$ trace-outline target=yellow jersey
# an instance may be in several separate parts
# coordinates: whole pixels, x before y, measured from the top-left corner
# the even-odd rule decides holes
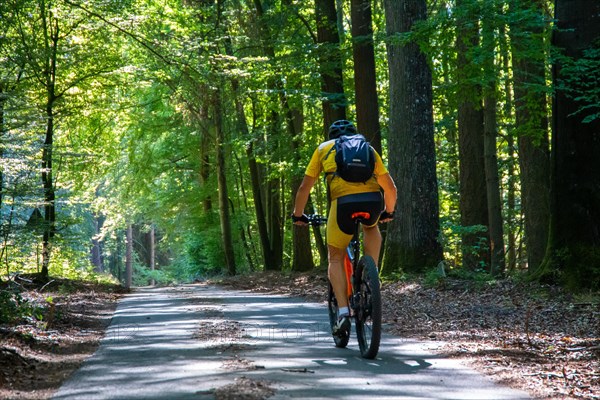
[[[378,153],[374,150],[375,160],[374,176],[366,182],[348,182],[334,174],[337,169],[335,158],[335,150],[331,148],[335,145],[335,140],[330,140],[323,143],[315,150],[304,174],[317,179],[322,171],[326,174],[330,192],[331,200],[334,200],[342,196],[359,193],[374,192],[382,190],[377,182],[376,176],[385,175],[388,171]]]

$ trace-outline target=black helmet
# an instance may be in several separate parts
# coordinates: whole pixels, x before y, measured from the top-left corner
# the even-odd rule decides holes
[[[343,135],[356,135],[357,131],[353,123],[347,120],[338,120],[331,125],[329,129],[329,139],[336,139]]]

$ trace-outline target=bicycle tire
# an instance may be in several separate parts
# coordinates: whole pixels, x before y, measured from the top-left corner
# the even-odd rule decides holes
[[[382,308],[379,277],[377,268],[372,257],[365,255],[359,261],[356,273],[360,281],[356,289],[357,297],[355,322],[357,337],[362,357],[369,359],[374,359],[377,355],[379,349],[381,336]]]
[[[335,344],[336,347],[341,348],[345,348],[349,341],[350,335],[350,331],[344,333],[340,335],[333,335],[333,329],[337,321],[338,309],[337,299],[336,299],[331,283],[328,283],[328,307],[330,327]]]

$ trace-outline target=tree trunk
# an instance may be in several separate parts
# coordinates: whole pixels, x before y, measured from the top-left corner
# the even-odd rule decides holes
[[[379,108],[377,90],[375,57],[373,39],[371,0],[351,0],[351,12],[353,47],[354,72],[356,107],[356,120],[358,129],[370,142],[377,152],[381,155],[381,135],[379,119]]]
[[[388,45],[388,59],[390,79],[390,110],[389,163],[391,175],[395,178],[398,188],[398,218],[391,223],[387,233],[384,272],[391,273],[401,269],[408,272],[420,272],[436,266],[442,259],[442,248],[438,241],[439,233],[439,211],[432,108],[432,76],[426,57],[420,50],[416,42],[401,45]],[[426,0],[385,0],[385,4],[387,32],[388,36],[410,31],[414,23],[426,20]]]
[[[126,234],[126,252],[125,275],[125,286],[128,290],[132,287],[133,267],[133,231],[132,224],[128,224]]]
[[[209,150],[213,143],[212,139],[207,138],[208,134],[205,131],[205,135],[200,135],[200,157],[201,163],[199,172],[201,185],[204,187],[208,186],[211,171],[210,169],[211,165],[210,161]],[[207,193],[203,199],[202,198],[203,210],[208,214],[212,209],[212,197]],[[208,106],[202,105],[200,111],[200,121],[205,121],[209,120]]]
[[[517,264],[517,212],[516,205],[517,181],[518,177],[515,167],[517,160],[515,153],[515,140],[511,131],[506,137],[507,145],[507,182],[506,197],[507,199],[505,220],[507,242],[506,256],[507,266],[508,273],[515,271]],[[510,58],[509,39],[507,35],[507,24],[501,24],[499,28],[500,32],[500,49],[502,60],[503,73],[507,74],[510,70]],[[504,79],[504,104],[500,118],[506,121],[511,121],[513,117],[512,82],[508,79]]]
[[[97,236],[100,232],[102,226],[102,222],[103,218],[95,215],[93,219],[94,233],[92,240],[91,258],[91,262],[96,272],[103,272],[102,247],[101,243]]]
[[[582,65],[572,69],[570,73],[579,76],[568,76],[561,73],[567,64],[556,63],[553,72],[553,79],[558,88],[553,105],[552,170],[551,226],[548,251],[541,272],[552,274],[558,270],[566,285],[574,289],[583,288],[600,289],[600,161],[600,120],[597,116],[588,122],[582,121],[597,109],[597,104],[587,111],[583,108],[590,105],[589,101],[576,99],[587,93],[587,87],[598,79],[598,68],[581,73]],[[600,36],[600,3],[583,0],[556,0],[555,18],[558,29],[554,32],[554,45],[576,62],[585,57],[584,50],[591,47],[598,48],[597,40]],[[560,88],[560,84],[574,91],[569,94]],[[598,63],[597,57],[593,62]]]
[[[337,120],[346,119],[346,108],[347,104],[343,86],[343,76],[342,57],[339,46],[340,40],[337,24],[337,16],[335,0],[315,0],[315,11],[317,31],[318,60],[322,82],[323,99],[322,103],[324,122],[324,136],[327,136],[326,132],[331,124]]]
[[[218,187],[219,211],[222,241],[225,257],[227,271],[228,275],[232,276],[236,274],[235,254],[233,245],[229,205],[229,201],[227,183],[227,167],[225,159],[225,141],[223,129],[221,94],[221,87],[215,89],[214,105],[214,111],[216,140],[217,175]]]
[[[514,149],[515,146],[514,139],[510,134],[507,138],[508,162],[508,175],[507,179],[508,183],[507,192],[507,211],[506,224],[508,228],[507,237],[507,270],[509,273],[515,271],[517,266],[517,225],[516,192],[516,181],[517,177],[515,169],[516,159]]]
[[[518,1],[510,2],[510,14],[516,14],[518,18],[509,18],[520,22],[511,25],[510,29],[512,48],[515,102],[516,131],[518,136],[519,162],[521,173],[521,200],[525,223],[525,239],[529,272],[534,272],[543,261],[548,239],[550,209],[550,161],[548,131],[548,110],[546,96],[545,58],[543,1],[539,0]]]
[[[484,152],[487,200],[489,223],[490,248],[491,256],[489,273],[495,277],[501,277],[505,271],[505,255],[503,229],[502,204],[500,193],[496,143],[497,135],[497,90],[496,86],[497,74],[495,63],[496,46],[495,29],[493,22],[497,9],[494,1],[487,5],[485,10],[488,14],[488,18],[483,18],[483,38],[485,85],[483,90],[484,96]]]
[[[55,195],[55,191],[53,179],[53,150],[54,128],[54,105],[57,98],[55,90],[57,66],[57,50],[59,34],[58,29],[58,21],[54,18],[48,18],[45,2],[41,2],[40,12],[44,34],[46,51],[45,58],[45,64],[43,72],[46,95],[45,111],[46,117],[46,130],[42,155],[42,170],[41,175],[44,194],[44,225],[42,249],[42,266],[41,275],[42,279],[47,279],[49,274],[49,268],[52,246],[56,232]]]
[[[253,148],[253,143],[249,142],[246,149],[249,165],[249,170],[251,179],[253,198],[256,212],[257,224],[265,268],[270,265],[274,265],[273,255],[269,238],[269,233],[267,227],[267,221],[265,217],[265,209],[261,194],[262,188],[259,170]]]
[[[262,253],[269,253],[265,260],[265,270],[281,271],[283,264],[283,235],[282,222],[281,191],[282,184],[279,175],[267,178],[270,174],[261,169],[253,154],[251,159],[251,169],[254,168],[256,175],[253,179],[253,190],[259,191],[255,198],[262,192],[262,206],[264,213],[259,218],[264,219],[265,236],[262,240],[263,245],[269,246]],[[256,11],[259,18],[259,25],[260,37],[265,55],[275,64],[276,58],[269,26],[263,21],[264,13],[263,6],[260,0],[254,0]],[[271,111],[268,117],[267,137],[275,142],[277,147],[280,140],[279,134],[280,118],[278,110],[282,104],[270,106]],[[282,89],[281,82],[273,77],[268,80],[267,86],[280,93]],[[271,162],[278,162],[270,156]],[[273,153],[277,154],[278,148]]]
[[[155,232],[155,228],[154,224],[151,224],[149,234],[148,240],[149,252],[149,267],[150,271],[155,271],[156,259]],[[154,286],[157,283],[153,277],[150,282],[150,285]]]
[[[301,272],[310,271],[314,269],[314,263],[312,249],[310,239],[310,230],[306,227],[301,227],[296,225],[292,225],[293,233],[293,250],[292,271]],[[292,141],[292,146],[296,162],[300,162],[299,158],[300,154],[298,140],[302,131],[303,121],[303,117],[301,109],[289,110],[287,119],[288,128]],[[293,176],[291,182],[292,189],[290,193],[296,193],[303,177],[301,176]]]
[[[0,81],[0,162],[4,156],[4,143],[5,129],[5,102],[4,85]],[[0,170],[0,221],[2,221],[2,215],[4,190],[4,182],[3,167]]]
[[[484,154],[484,119],[481,101],[482,95],[481,85],[473,82],[479,82],[481,77],[481,70],[473,61],[473,52],[479,45],[479,17],[476,3],[471,0],[457,0],[456,4],[457,20],[457,67],[459,102],[458,111],[460,195],[459,205],[461,216],[461,225],[465,230],[462,236],[463,258],[463,265],[468,268],[474,270],[480,267],[482,262],[489,266],[489,250],[481,241],[489,242],[489,237],[487,232],[488,218]]]

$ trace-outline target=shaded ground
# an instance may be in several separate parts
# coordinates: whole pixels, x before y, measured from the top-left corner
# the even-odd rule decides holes
[[[387,331],[400,336],[445,342],[440,352],[468,360],[475,368],[506,384],[525,390],[540,399],[600,399],[600,305],[597,294],[586,299],[574,298],[558,288],[505,281],[490,283],[446,279],[435,287],[428,287],[419,282],[383,283],[384,321]],[[324,272],[283,276],[271,273],[229,278],[221,283],[237,289],[280,293],[300,296],[312,301],[325,301],[326,278]]]
[[[95,351],[111,318],[122,289],[114,286],[59,280],[54,280],[47,284],[38,284],[26,277],[16,277],[12,283],[1,282],[0,289],[4,295],[8,293],[18,293],[19,307],[22,311],[20,317],[10,323],[0,324],[0,399],[47,399],[74,370],[78,368],[82,361]],[[17,304],[4,301],[1,306]]]
[[[392,334],[445,343],[439,351],[469,360],[476,368],[502,382],[528,391],[539,399],[599,399],[600,395],[600,308],[597,295],[587,299],[573,297],[556,288],[506,281],[482,283],[447,279],[434,288],[418,282],[383,283],[385,328]],[[15,399],[44,399],[49,397],[82,361],[95,351],[109,321],[121,291],[117,287],[58,281],[43,287],[21,279],[22,297],[35,311],[11,324],[0,324],[0,398]],[[232,288],[299,296],[311,301],[325,301],[326,273],[320,273],[285,275],[270,273],[224,279],[218,283]],[[239,390],[245,388],[249,398],[267,398],[271,390],[267,383],[247,380],[214,392],[217,399],[240,398]],[[226,366],[233,369],[242,367],[243,360]],[[7,290],[4,282],[0,289]]]

